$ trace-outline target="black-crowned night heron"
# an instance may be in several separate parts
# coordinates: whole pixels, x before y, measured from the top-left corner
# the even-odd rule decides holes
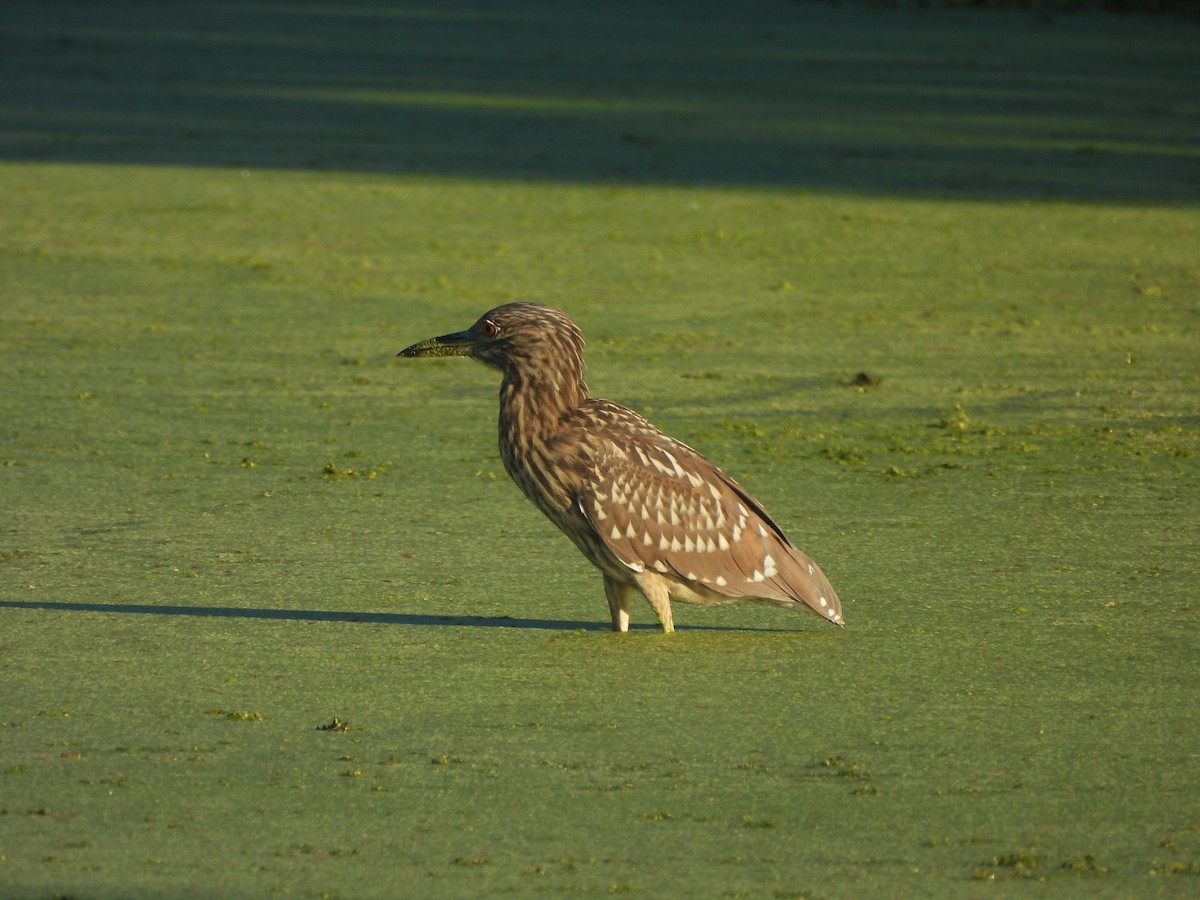
[[[666,633],[674,630],[670,600],[709,605],[745,599],[796,609],[810,609],[831,623],[844,626],[840,601],[823,572],[809,556],[794,546],[762,507],[746,490],[698,452],[666,435],[640,415],[616,403],[590,396],[584,379],[583,340],[579,327],[560,310],[528,303],[514,303],[492,309],[467,330],[421,341],[400,352],[403,357],[469,356],[501,371],[499,446],[505,468],[527,497],[563,531],[602,573],[614,630],[628,631],[630,599],[636,589],[645,596]]]

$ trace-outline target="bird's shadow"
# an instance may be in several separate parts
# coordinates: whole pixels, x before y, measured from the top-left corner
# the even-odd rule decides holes
[[[187,616],[295,621],[379,624],[410,626],[505,628],[558,631],[581,631],[598,632],[611,631],[610,626],[604,622],[524,618],[503,616],[438,615],[398,613],[240,607],[108,603],[68,601],[18,600],[0,600],[0,608],[6,608],[71,612],[172,616]],[[684,625],[676,627],[678,631],[757,632],[785,633],[792,629],[784,629],[738,626]],[[648,624],[630,624],[630,630],[657,631],[660,626]]]

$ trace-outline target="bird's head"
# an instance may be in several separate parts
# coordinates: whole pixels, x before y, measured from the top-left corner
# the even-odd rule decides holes
[[[540,382],[561,388],[567,380],[583,385],[582,333],[573,321],[558,309],[529,303],[512,303],[492,309],[466,330],[423,340],[401,351],[398,356],[411,357],[468,356],[504,372],[507,379]]]

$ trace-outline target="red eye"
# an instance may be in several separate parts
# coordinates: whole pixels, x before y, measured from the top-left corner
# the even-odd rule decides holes
[[[500,332],[500,328],[493,322],[489,320],[485,322],[482,329],[485,336],[492,338],[497,336]]]

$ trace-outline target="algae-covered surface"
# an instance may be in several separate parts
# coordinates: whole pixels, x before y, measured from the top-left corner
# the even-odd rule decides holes
[[[575,24],[529,1],[511,16],[464,4],[454,16],[402,6],[247,8],[279,28],[231,32],[241,12],[196,31],[204,6],[154,4],[105,25],[83,4],[16,4],[4,67],[12,67],[0,173],[0,897],[345,897],[601,894],[793,897],[1191,896],[1200,891],[1200,629],[1195,592],[1200,566],[1200,240],[1197,106],[1175,82],[1195,85],[1194,24],[1185,19],[763,4],[756,24],[726,9],[653,20],[643,42],[600,44],[629,30],[628,11],[597,3]],[[488,307],[520,298],[564,307],[585,329],[592,389],[634,407],[738,477],[827,572],[845,603],[846,630],[771,607],[676,608],[677,634],[661,635],[643,603],[629,635],[611,634],[599,576],[508,482],[495,451],[496,374],[465,359],[396,360],[402,346],[467,327]],[[868,66],[801,134],[786,76],[850,71]],[[362,131],[371,104],[389,89],[400,120]],[[390,130],[421,125],[436,140],[401,153]],[[668,66],[708,49],[734,68]],[[1072,105],[1078,117],[1043,129],[1045,106]],[[1029,33],[1024,65],[1008,65],[1009,37]],[[424,57],[380,56],[386,36]],[[898,108],[903,87],[925,87],[921,103]],[[884,47],[907,80],[882,78]],[[502,91],[484,78],[507,52]],[[472,40],[501,27],[509,49]],[[302,58],[310,80],[282,78]],[[742,111],[735,129],[711,109]]]

